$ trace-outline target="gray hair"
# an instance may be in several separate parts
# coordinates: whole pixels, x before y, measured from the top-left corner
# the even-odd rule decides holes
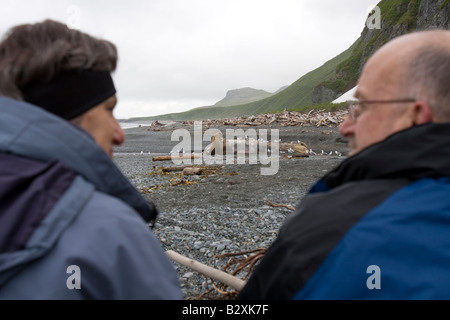
[[[436,44],[429,46],[423,46],[417,52],[413,54],[406,67],[407,80],[409,95],[418,100],[422,100],[428,103],[434,116],[437,121],[450,121],[450,51],[449,46]]]
[[[76,30],[70,29],[64,24],[51,20],[46,20],[40,23],[20,25],[9,30],[0,43],[0,96],[6,96],[20,100],[24,99],[20,88],[35,81],[49,81],[62,71],[69,71],[83,69],[112,72],[116,68],[118,57],[116,46],[108,41],[96,38]]]

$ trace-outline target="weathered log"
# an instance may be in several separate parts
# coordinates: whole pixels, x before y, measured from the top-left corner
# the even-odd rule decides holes
[[[170,160],[173,158],[170,156],[153,156],[152,159],[154,161],[163,161]]]
[[[194,167],[187,167],[183,169],[183,174],[186,175],[201,175],[203,171],[203,169],[202,168]]]
[[[166,167],[161,169],[162,172],[171,172],[182,171],[186,168],[191,167],[190,165],[185,165],[187,166],[176,166]]]
[[[304,158],[308,158],[309,156],[309,154],[292,153],[287,154],[283,155],[283,158],[286,159],[291,159]]]
[[[200,155],[194,154],[190,154],[188,155],[184,155],[180,156],[176,155],[156,156],[152,157],[152,160],[155,161],[165,161],[170,160],[189,159],[195,159],[200,157]]]
[[[246,282],[244,280],[240,279],[220,270],[211,267],[203,264],[193,259],[184,256],[172,250],[169,250],[165,252],[173,261],[183,265],[206,276],[216,280],[225,284],[235,289],[240,291],[244,286]]]
[[[280,151],[289,151],[294,152],[298,154],[308,154],[308,149],[304,143],[300,142],[301,143],[281,143],[279,147]]]
[[[295,211],[295,208],[291,206],[283,204],[277,204],[273,203],[267,199],[264,200],[271,206],[274,207],[283,207],[288,209],[292,211]]]

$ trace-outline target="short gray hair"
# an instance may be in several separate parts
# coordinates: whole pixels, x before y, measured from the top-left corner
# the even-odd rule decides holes
[[[406,67],[406,71],[409,94],[416,99],[425,101],[429,104],[432,112],[437,121],[450,121],[450,48],[437,44],[430,46],[424,46],[413,54]]]

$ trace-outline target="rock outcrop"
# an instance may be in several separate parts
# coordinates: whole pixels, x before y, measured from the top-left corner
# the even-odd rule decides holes
[[[380,19],[379,28],[369,27],[366,24],[359,38],[360,42],[353,52],[351,57],[342,63],[337,67],[335,76],[319,85],[315,89],[313,95],[313,103],[330,102],[344,93],[355,85],[364,65],[369,57],[379,48],[392,39],[401,35],[418,30],[438,29],[450,29],[450,1],[446,0],[404,0],[400,1],[384,0],[378,3],[379,10],[371,12],[378,15],[376,19]],[[370,14],[367,19],[375,19]]]

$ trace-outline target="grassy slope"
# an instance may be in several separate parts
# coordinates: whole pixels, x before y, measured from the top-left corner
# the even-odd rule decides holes
[[[276,94],[265,99],[250,103],[241,105],[223,107],[211,106],[196,108],[185,112],[168,114],[154,117],[134,118],[141,120],[153,120],[157,119],[164,120],[191,120],[228,118],[246,115],[257,114],[272,113],[282,111],[285,109],[290,110],[300,110],[305,106],[311,106],[312,102],[312,94],[315,87],[322,82],[335,74],[336,67],[351,56],[353,50],[359,42],[358,39],[350,48],[345,51],[316,69],[303,76],[284,90]]]

